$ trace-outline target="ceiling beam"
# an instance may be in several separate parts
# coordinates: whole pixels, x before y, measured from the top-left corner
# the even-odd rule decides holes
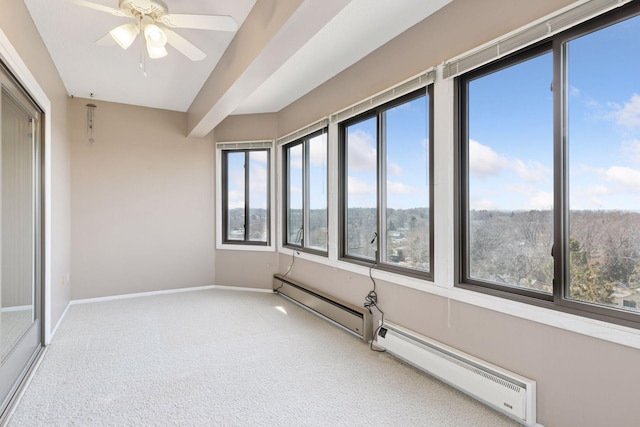
[[[259,0],[255,5],[218,64],[192,103],[187,113],[188,137],[204,137],[229,115],[273,73],[280,67],[348,4],[350,0],[326,0],[321,2],[310,0]]]

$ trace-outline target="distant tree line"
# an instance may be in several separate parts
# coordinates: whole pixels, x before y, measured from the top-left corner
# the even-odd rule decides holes
[[[553,260],[551,253],[553,245],[553,220],[551,211],[481,211],[471,211],[469,224],[470,236],[470,272],[472,277],[504,284],[552,292]],[[570,271],[570,297],[578,300],[603,304],[612,304],[615,287],[630,288],[640,288],[640,213],[624,211],[570,211],[569,267]]]

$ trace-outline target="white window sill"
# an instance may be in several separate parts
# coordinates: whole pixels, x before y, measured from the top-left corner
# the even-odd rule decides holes
[[[268,246],[255,245],[235,244],[227,244],[219,243],[215,246],[217,250],[223,250],[242,251],[265,252],[274,252],[276,248],[272,245]]]

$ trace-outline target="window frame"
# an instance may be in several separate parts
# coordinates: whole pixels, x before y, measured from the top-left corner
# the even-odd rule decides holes
[[[329,217],[329,154],[328,127],[325,126],[320,129],[288,143],[282,145],[282,181],[283,185],[282,192],[282,246],[291,249],[321,256],[328,257],[329,241],[328,227]],[[326,183],[327,193],[326,197],[327,223],[327,249],[324,251],[307,246],[309,229],[304,225],[309,223],[310,211],[310,152],[309,150],[310,140],[321,135],[325,135],[326,153]],[[289,242],[288,234],[289,226],[289,185],[290,181],[289,166],[289,157],[290,149],[300,145],[302,148],[302,175],[303,179],[302,210],[302,234],[301,243],[297,245]]]
[[[433,181],[434,175],[433,165],[434,151],[434,83],[427,85],[380,105],[338,123],[338,240],[338,256],[339,260],[368,267],[375,266],[376,269],[429,281],[434,281],[434,185]],[[381,261],[381,246],[386,243],[386,226],[383,222],[386,217],[386,206],[382,207],[383,195],[386,191],[386,143],[383,139],[385,122],[381,118],[382,113],[426,95],[428,104],[427,127],[427,132],[429,140],[428,152],[429,156],[428,168],[429,184],[429,271],[396,265]],[[366,258],[355,256],[347,253],[347,208],[347,130],[349,126],[371,119],[376,119],[376,215],[375,259],[373,261]]]
[[[569,107],[567,81],[568,76],[567,43],[571,41],[640,15],[640,4],[631,3],[575,26],[516,52],[467,72],[455,78],[455,159],[455,174],[456,186],[455,205],[456,225],[455,258],[457,279],[454,286],[474,291],[567,313],[629,327],[640,329],[640,313],[633,312],[569,298],[569,222],[568,111]],[[538,55],[543,51],[550,51],[553,55],[553,229],[554,235],[552,253],[554,261],[553,294],[547,294],[530,290],[473,279],[469,277],[468,265],[470,257],[468,247],[469,219],[468,154],[468,82],[474,79],[514,65]]]
[[[271,218],[272,214],[271,199],[271,148],[239,148],[237,149],[221,149],[221,211],[221,242],[223,245],[246,246],[271,247]],[[250,211],[251,207],[249,202],[250,196],[250,167],[246,166],[250,164],[250,153],[265,151],[267,160],[266,229],[267,236],[266,241],[261,241],[251,240],[247,238],[247,220],[250,216]],[[229,180],[228,159],[229,153],[244,153],[245,158],[244,177],[244,216],[245,220],[244,229],[244,235],[242,240],[236,239],[229,239],[228,232],[228,188]]]
[[[551,41],[545,41],[507,56],[499,60],[465,73],[456,79],[457,101],[456,117],[458,132],[458,140],[456,144],[458,164],[458,170],[456,174],[458,181],[456,198],[459,204],[457,211],[459,216],[457,221],[460,239],[457,240],[458,247],[457,251],[459,260],[458,265],[458,286],[463,287],[467,285],[474,290],[478,287],[486,288],[488,293],[504,296],[513,294],[522,297],[551,302],[553,299],[553,295],[517,287],[504,285],[488,281],[484,281],[470,277],[469,266],[470,256],[468,252],[470,211],[469,206],[469,172],[468,143],[469,139],[468,120],[464,120],[468,117],[468,83],[472,81],[530,60],[546,53],[553,53],[553,47]],[[555,133],[555,124],[556,118],[554,117],[552,125]],[[553,149],[555,153],[556,148],[554,143]],[[554,195],[555,193],[555,179],[554,181]],[[554,202],[554,216],[556,207]]]

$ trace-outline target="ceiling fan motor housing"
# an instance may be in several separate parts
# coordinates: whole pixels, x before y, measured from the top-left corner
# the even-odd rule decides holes
[[[158,0],[152,0],[144,3],[148,3],[148,8],[140,4],[134,0],[120,0],[119,7],[124,13],[132,17],[136,17],[145,16],[156,22],[162,22],[162,18],[168,13],[168,9],[165,3]]]

